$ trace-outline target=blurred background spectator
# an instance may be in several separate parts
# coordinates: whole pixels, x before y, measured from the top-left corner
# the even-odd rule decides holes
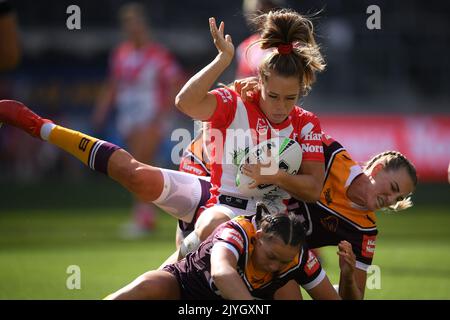
[[[99,131],[104,127],[112,107],[115,106],[117,111],[113,133],[118,134],[118,144],[124,144],[125,148],[140,162],[149,163],[154,163],[155,155],[162,139],[169,134],[167,125],[171,120],[174,109],[174,99],[182,84],[181,70],[171,53],[161,45],[152,39],[151,32],[146,16],[146,7],[138,3],[129,3],[122,6],[119,11],[119,17],[121,28],[126,39],[115,47],[110,57],[109,78],[100,95],[95,108],[92,119],[92,127]],[[153,205],[136,200],[132,209],[133,221],[123,226],[122,234],[126,237],[136,237],[153,229],[156,222],[156,211]]]
[[[8,70],[14,68],[18,63],[20,59],[20,49],[18,36],[17,23],[15,13],[9,1],[5,0],[0,0],[0,39],[3,41],[0,41],[0,71]]]

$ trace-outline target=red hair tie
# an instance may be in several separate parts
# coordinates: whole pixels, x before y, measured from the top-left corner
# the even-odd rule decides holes
[[[287,55],[291,53],[293,49],[293,44],[291,43],[287,43],[289,44],[282,44],[278,45],[277,49],[278,49],[279,54],[283,55]]]

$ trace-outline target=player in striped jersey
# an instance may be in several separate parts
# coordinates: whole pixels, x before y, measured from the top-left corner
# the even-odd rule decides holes
[[[180,248],[180,258],[208,236],[217,225],[237,215],[254,215],[256,202],[263,199],[246,196],[239,191],[235,183],[240,154],[261,142],[274,137],[286,137],[296,140],[301,145],[303,152],[303,159],[298,175],[289,175],[284,170],[276,168],[272,174],[259,175],[258,184],[273,184],[306,201],[315,201],[319,197],[324,175],[322,145],[320,139],[321,132],[319,120],[314,114],[295,105],[298,99],[307,93],[314,81],[316,73],[324,69],[324,62],[314,38],[312,23],[306,18],[292,10],[280,10],[261,15],[257,19],[261,28],[261,39],[259,43],[263,49],[276,48],[260,65],[260,94],[244,102],[237,93],[229,88],[224,88],[208,91],[220,75],[230,64],[234,55],[234,47],[229,35],[224,36],[224,22],[217,28],[215,18],[210,18],[210,31],[219,54],[216,58],[187,82],[176,98],[176,104],[179,109],[193,118],[210,122],[211,129],[208,135],[212,141],[211,159],[211,197],[206,206],[207,208],[196,223],[196,230],[183,241]],[[262,166],[244,166],[243,173],[253,172],[258,175]],[[277,211],[284,211],[283,206],[272,206]]]

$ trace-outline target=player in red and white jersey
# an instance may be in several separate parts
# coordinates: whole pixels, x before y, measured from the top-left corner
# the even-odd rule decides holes
[[[308,201],[318,200],[324,176],[322,145],[320,139],[321,131],[318,119],[311,113],[295,105],[298,99],[308,91],[315,79],[315,73],[324,69],[324,63],[318,47],[315,42],[310,21],[296,12],[288,10],[280,10],[261,15],[257,18],[266,22],[261,24],[261,48],[276,48],[260,65],[260,82],[261,94],[250,101],[243,101],[232,89],[226,88],[209,91],[219,76],[230,64],[234,55],[234,47],[229,35],[224,36],[224,22],[217,28],[215,19],[210,17],[210,31],[219,53],[213,61],[189,80],[177,96],[176,101],[177,107],[192,118],[210,122],[211,128],[209,136],[213,142],[211,152],[211,198],[207,205],[208,209],[202,214],[197,222],[196,230],[183,242],[180,252],[182,256],[194,247],[203,239],[219,224],[237,215],[252,215],[255,211],[256,199],[243,196],[236,187],[235,180],[238,168],[235,155],[272,137],[290,137],[301,143],[304,154],[301,167],[298,175],[290,175],[280,169],[272,174],[261,174],[260,165],[244,165],[243,173],[255,180],[255,185],[266,184],[274,184],[298,198]],[[242,138],[241,134],[245,136],[245,145],[236,145],[235,139]]]
[[[298,283],[308,292],[313,299],[340,299],[332,286],[319,262],[304,244],[304,232],[302,224],[296,215],[277,214],[272,215],[267,212],[264,216],[259,212],[252,218],[240,216],[222,224],[193,252],[177,263],[168,265],[161,270],[147,272],[128,285],[107,297],[107,299],[180,299],[187,300],[200,299],[204,300],[217,299],[301,299]]]

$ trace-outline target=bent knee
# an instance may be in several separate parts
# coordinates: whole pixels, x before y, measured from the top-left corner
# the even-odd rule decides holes
[[[205,215],[203,213],[198,220],[195,226],[195,231],[199,237],[202,241],[206,239],[214,230],[215,228],[224,222],[229,220],[228,216],[220,212],[216,212]]]

